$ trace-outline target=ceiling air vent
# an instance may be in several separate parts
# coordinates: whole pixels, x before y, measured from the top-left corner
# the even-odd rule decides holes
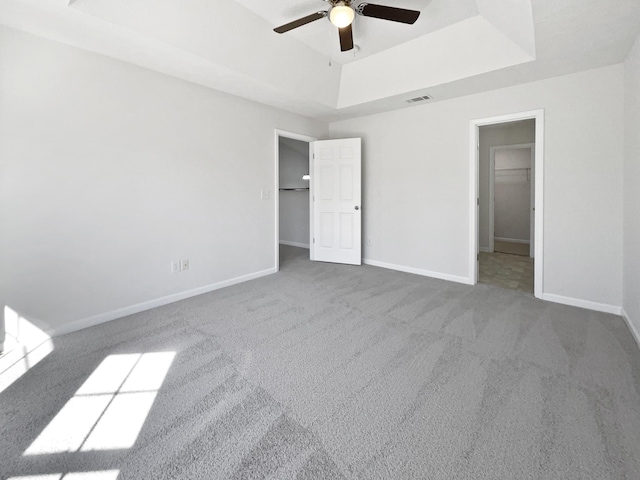
[[[405,101],[408,103],[414,103],[419,102],[426,101],[431,99],[432,98],[426,95],[424,96],[419,96]]]

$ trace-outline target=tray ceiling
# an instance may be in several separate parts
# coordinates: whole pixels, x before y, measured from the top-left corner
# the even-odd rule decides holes
[[[410,106],[404,100],[428,93],[434,101],[621,62],[640,31],[640,3],[636,0],[581,1],[577,0],[464,0],[397,0],[378,3],[422,11],[415,25],[400,24],[356,15],[354,31],[355,52],[339,53],[337,31],[325,18],[279,36],[272,28],[329,6],[322,0],[282,0],[274,3],[261,0],[229,0],[220,3],[207,0],[4,0],[0,4],[0,24],[22,30],[148,68],[212,88],[311,117],[334,120]]]

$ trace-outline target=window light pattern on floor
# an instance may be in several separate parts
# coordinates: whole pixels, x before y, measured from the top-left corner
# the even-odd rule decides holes
[[[105,358],[91,375],[23,454],[31,455],[100,450],[126,449],[133,446],[173,360],[176,352],[151,352],[153,353],[111,355]],[[69,479],[71,474],[67,474],[63,480]]]
[[[52,341],[48,335],[6,304],[4,307],[5,351],[0,357],[0,393],[10,386],[55,349]]]

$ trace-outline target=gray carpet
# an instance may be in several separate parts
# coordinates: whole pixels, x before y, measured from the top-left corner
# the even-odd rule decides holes
[[[368,266],[356,267],[308,262],[305,250],[283,246],[280,273],[54,339],[56,349],[0,395],[0,472],[3,477],[56,474],[42,479],[111,478],[71,472],[119,472],[118,479],[639,479],[640,475],[640,353],[622,318],[540,301],[527,294],[485,285],[471,287]],[[132,448],[91,449],[77,446],[57,453],[26,454],[61,409],[86,387],[85,381],[106,357],[117,354],[173,351],[177,352]]]

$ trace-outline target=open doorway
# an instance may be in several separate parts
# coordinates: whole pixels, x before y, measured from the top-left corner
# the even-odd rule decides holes
[[[276,236],[276,250],[275,255],[277,271],[281,268],[283,261],[289,261],[294,258],[301,257],[309,258],[310,238],[310,183],[309,178],[310,166],[310,144],[315,138],[299,134],[277,130],[275,151],[276,165],[275,194],[276,220],[275,230]]]
[[[542,270],[543,266],[542,221],[543,190],[542,185],[543,143],[543,110],[472,121],[472,181],[473,208],[472,213],[472,249],[474,256],[470,264],[474,283],[485,283],[531,293],[538,297],[542,296]]]

